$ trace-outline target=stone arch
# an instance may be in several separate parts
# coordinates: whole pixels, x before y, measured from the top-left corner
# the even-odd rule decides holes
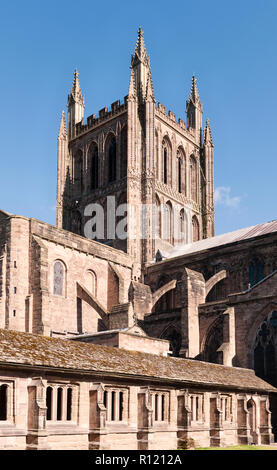
[[[172,244],[174,239],[174,235],[173,231],[174,225],[174,217],[172,205],[171,201],[168,200],[163,206],[163,210],[162,225],[163,229],[162,238]]]
[[[73,158],[73,173],[72,177],[73,183],[73,191],[75,195],[81,195],[84,189],[83,170],[83,151],[79,148],[74,155]]]
[[[195,242],[200,240],[200,227],[198,219],[196,215],[195,214],[192,218],[192,241]]]
[[[194,202],[198,202],[198,187],[197,168],[197,161],[194,155],[192,153],[190,156],[190,197]]]
[[[277,308],[271,310],[262,321],[257,329],[253,338],[251,353],[252,359],[252,365],[257,376],[276,386],[277,382],[277,312]]]
[[[127,176],[127,150],[128,134],[127,125],[124,125],[121,130],[120,141],[120,151],[121,149],[120,156],[120,177],[123,178]]]
[[[223,360],[222,353],[217,352],[223,342],[223,322],[224,320],[223,315],[219,315],[209,327],[207,331],[206,336],[203,338],[202,345],[204,345],[203,350],[203,360],[207,362],[222,364]]]
[[[108,183],[114,182],[116,180],[117,174],[117,145],[115,133],[111,132],[106,136],[105,143],[105,151],[106,173],[106,179]]]
[[[155,198],[155,211],[156,209],[155,217],[156,235],[156,237],[161,238],[162,238],[162,219],[161,208],[161,204],[159,196],[156,193]]]
[[[179,193],[182,193],[186,195],[186,185],[187,187],[186,180],[186,156],[185,151],[182,145],[179,145],[176,156],[177,156],[177,188]]]
[[[86,286],[89,292],[96,298],[97,298],[97,276],[94,270],[90,269],[88,269],[85,274]]]
[[[91,190],[94,190],[98,188],[99,184],[99,156],[98,147],[97,143],[94,141],[92,143],[91,141],[89,148],[88,153],[89,181],[89,186]]]
[[[246,350],[248,351],[247,366],[250,368],[254,369],[254,358],[253,353],[255,342],[257,332],[260,326],[263,322],[267,320],[272,311],[277,310],[277,302],[271,302],[267,304],[253,320],[249,329],[246,338],[245,336]]]
[[[65,297],[66,297],[67,281],[67,268],[65,263],[60,259],[55,259],[52,265],[52,275],[49,277],[52,278],[52,290],[53,294],[58,296]]]
[[[180,330],[173,324],[169,324],[164,330],[160,336],[161,339],[165,339],[169,341],[170,345],[170,351],[172,351],[172,356],[174,357],[178,357],[181,346],[182,338]]]
[[[172,146],[171,141],[168,135],[167,134],[163,136],[162,143],[162,170],[163,176],[162,180],[164,184],[169,185],[171,184],[172,174],[171,168],[172,160]]]
[[[171,310],[175,305],[174,290],[176,286],[176,280],[172,280],[166,275],[162,275],[158,280],[156,286],[156,290],[152,296],[152,311],[158,312]]]
[[[209,279],[208,280],[205,285],[206,295],[206,297],[214,286],[219,282],[227,277],[227,275],[226,270],[221,270],[221,271],[217,273]]]

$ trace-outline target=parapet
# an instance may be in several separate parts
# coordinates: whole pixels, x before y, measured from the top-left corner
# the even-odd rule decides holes
[[[76,124],[76,133],[75,137],[98,125],[106,120],[108,120],[126,110],[127,110],[127,100],[128,96],[125,96],[122,104],[120,100],[117,100],[111,104],[110,110],[106,107],[100,109],[98,113],[98,117],[94,114],[88,116],[86,125],[83,121]]]

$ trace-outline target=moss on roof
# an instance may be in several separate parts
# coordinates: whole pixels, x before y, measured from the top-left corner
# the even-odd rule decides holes
[[[145,378],[151,378],[174,381],[183,382],[183,386],[187,383],[210,385],[220,385],[235,388],[277,392],[277,389],[255,376],[254,370],[230,367],[193,360],[165,357],[134,351],[130,351],[64,339],[55,338],[10,330],[0,329],[0,367],[5,367],[10,364],[34,366],[43,368],[48,367],[60,369],[77,372],[92,372],[115,374]]]

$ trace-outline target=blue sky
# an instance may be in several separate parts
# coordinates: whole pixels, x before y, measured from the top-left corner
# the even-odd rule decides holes
[[[128,90],[130,58],[135,46],[138,26],[143,27],[146,46],[150,57],[156,99],[176,113],[178,118],[185,118],[185,103],[189,93],[192,74],[196,75],[205,118],[210,118],[215,148],[216,227],[217,234],[272,220],[277,218],[276,199],[277,152],[276,148],[277,70],[276,55],[277,33],[277,0],[235,0],[163,1],[81,1],[63,0],[33,1],[11,0],[0,5],[1,74],[0,78],[1,100],[0,112],[1,160],[0,207],[6,211],[40,219],[55,225],[56,171],[56,150],[57,134],[62,110],[66,108],[67,94],[71,88],[74,68],[78,68],[82,90],[85,95],[86,117],[118,99],[123,99]]]

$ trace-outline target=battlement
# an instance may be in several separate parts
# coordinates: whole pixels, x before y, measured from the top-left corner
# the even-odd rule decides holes
[[[92,128],[97,126],[101,123],[112,118],[113,117],[119,114],[127,109],[127,100],[128,96],[125,96],[122,104],[120,100],[115,101],[111,105],[110,110],[106,107],[100,109],[98,113],[98,118],[95,113],[87,117],[87,122],[85,125],[83,121],[76,124],[76,133],[75,137],[76,137]]]
[[[176,118],[176,114],[169,110],[167,114],[167,112],[166,107],[161,103],[159,101],[156,107],[156,113],[165,119],[168,123],[173,124],[175,128],[182,130],[182,134],[185,130],[185,133],[190,135],[194,137],[194,129],[190,128],[187,128],[185,121],[179,118],[177,122]]]

